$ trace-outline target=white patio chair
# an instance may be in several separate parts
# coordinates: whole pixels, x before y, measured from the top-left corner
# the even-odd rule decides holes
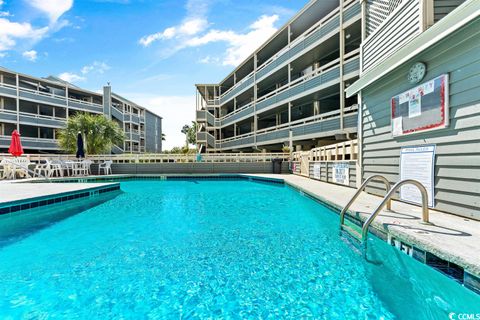
[[[53,174],[51,163],[47,158],[45,161],[45,163],[38,163],[33,170],[35,175],[39,177],[43,175],[43,176],[47,177],[51,177]]]
[[[55,175],[58,177],[63,177],[64,175],[64,167],[61,160],[53,160],[49,163],[51,164],[52,176]]]
[[[0,179],[9,179],[11,174],[10,164],[9,164],[5,158],[3,158],[0,162]]]
[[[108,175],[113,173],[112,172],[111,166],[113,162],[112,160],[107,160],[102,163],[98,165],[98,175],[100,175],[102,169],[104,173],[104,175]]]
[[[7,171],[7,175],[8,175],[7,179],[16,179],[18,173],[18,176],[23,177],[30,178],[29,170],[28,167],[31,163],[29,159],[25,157],[17,157],[13,158],[5,159],[5,166]]]
[[[93,163],[93,161],[91,160],[85,160],[83,161],[84,167],[85,176],[86,175],[91,175],[91,166]]]

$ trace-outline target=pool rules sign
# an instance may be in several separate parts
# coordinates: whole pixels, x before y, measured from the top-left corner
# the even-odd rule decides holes
[[[339,184],[347,185],[347,187],[350,183],[349,169],[349,163],[345,162],[340,162],[342,163],[334,163],[332,167],[332,174],[333,182]]]
[[[428,203],[429,207],[434,207],[434,191],[435,153],[436,149],[435,145],[424,145],[426,146],[407,147],[401,148],[400,167],[400,180],[411,179],[416,180],[423,184],[427,191],[428,197]],[[414,185],[403,185],[400,190],[400,198],[405,201],[417,204],[421,204],[421,193]]]

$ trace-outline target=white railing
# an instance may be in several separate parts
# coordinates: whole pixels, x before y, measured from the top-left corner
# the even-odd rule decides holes
[[[312,149],[308,153],[308,161],[312,162],[327,161],[333,161],[358,160],[358,140],[352,140],[334,144],[328,145]],[[305,151],[301,151],[297,152],[292,152],[292,160],[297,162],[301,161],[302,155],[305,155]]]
[[[186,155],[182,154],[122,154],[118,155],[87,155],[87,158],[97,163],[99,163],[107,160],[111,160],[115,163],[183,163],[187,162],[190,163],[199,162],[196,154],[190,154]],[[237,162],[270,162],[274,159],[278,159],[289,160],[289,154],[283,153],[217,153],[215,154],[202,154],[201,158],[201,162],[212,163]],[[31,161],[38,162],[46,159],[55,160],[71,160],[75,159],[75,155],[45,154],[27,154],[23,156],[26,157]],[[0,158],[8,158],[12,156],[9,154],[0,154]]]
[[[103,107],[101,104],[97,104],[92,102],[81,100],[73,98],[68,98],[69,101],[77,103],[82,104],[88,105],[100,108],[104,108]]]
[[[59,99],[63,100],[67,99],[63,96],[57,95],[52,92],[44,92],[37,90],[30,89],[21,87],[19,87],[19,91],[36,94],[37,95]]]
[[[280,125],[251,132],[233,137],[228,138],[216,141],[219,143],[224,143],[252,136],[257,135],[274,132],[288,128],[293,129],[307,124],[319,122],[332,118],[339,117],[341,112],[340,110],[333,110],[335,111],[328,112],[298,120],[290,122]],[[358,105],[354,105],[344,109],[344,116],[354,112],[358,111]]]

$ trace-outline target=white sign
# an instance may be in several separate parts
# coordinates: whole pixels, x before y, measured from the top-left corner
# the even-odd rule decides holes
[[[423,146],[402,148],[400,160],[400,180],[411,179],[416,180],[423,184],[427,191],[429,207],[434,207],[434,176],[435,154],[436,145],[427,145]],[[400,190],[400,197],[402,200],[418,204],[421,204],[421,193],[414,185],[403,185]]]
[[[320,180],[321,167],[319,163],[318,165],[317,163],[313,165],[313,178],[316,179]]]
[[[420,116],[422,112],[421,109],[421,95],[418,93],[413,93],[410,95],[409,106],[409,118]]]
[[[332,168],[333,172],[332,171],[333,181],[334,183],[346,185],[348,186],[350,181],[349,180],[349,163],[344,162],[342,163],[334,163]]]

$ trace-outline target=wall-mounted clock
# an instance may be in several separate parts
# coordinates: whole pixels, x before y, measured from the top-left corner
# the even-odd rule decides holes
[[[409,83],[413,84],[417,84],[418,83],[425,77],[427,69],[425,63],[421,62],[417,62],[411,67],[408,73],[408,79]]]

